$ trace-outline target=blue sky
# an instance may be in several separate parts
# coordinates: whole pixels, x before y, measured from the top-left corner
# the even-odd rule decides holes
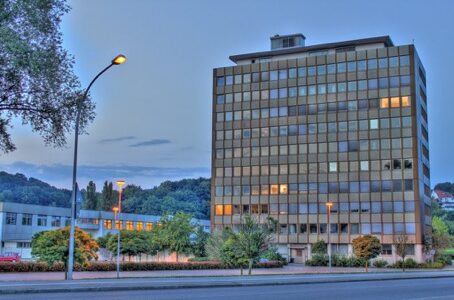
[[[119,52],[129,57],[125,64],[111,69],[92,87],[92,96],[97,104],[97,118],[88,129],[89,134],[81,137],[79,154],[80,170],[79,182],[82,187],[91,179],[99,183],[105,180],[125,179],[129,183],[150,187],[164,180],[210,175],[212,68],[230,65],[229,55],[268,50],[270,35],[302,32],[306,37],[306,45],[385,35],[390,35],[396,45],[414,43],[427,71],[428,104],[432,185],[442,181],[454,181],[453,166],[454,135],[452,131],[453,93],[450,88],[453,84],[454,57],[453,53],[454,1],[434,1],[429,4],[425,1],[272,1],[268,0],[230,1],[137,0],[133,1],[107,0],[86,1],[74,0],[69,2],[73,9],[63,20],[64,45],[76,58],[75,71],[84,86]],[[0,168],[12,172],[20,172],[49,182],[60,187],[70,187],[73,137],[69,136],[67,148],[59,149],[44,146],[42,140],[26,126],[16,126],[12,132],[18,151],[0,156]]]

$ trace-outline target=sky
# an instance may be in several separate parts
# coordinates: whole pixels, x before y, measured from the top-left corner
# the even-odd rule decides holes
[[[202,0],[70,0],[71,11],[63,18],[62,27],[64,46],[75,58],[75,71],[84,86],[120,52],[128,57],[125,64],[112,68],[99,79],[91,89],[91,95],[96,104],[97,119],[88,127],[88,134],[79,138],[79,186],[85,186],[90,179],[99,184],[106,180],[126,179],[127,183],[149,188],[163,181],[210,175],[212,68],[234,65],[229,59],[229,55],[269,50],[269,37],[278,34],[303,33],[306,37],[306,45],[388,35],[396,45],[414,43],[426,70],[427,79],[431,172],[431,184],[448,181],[454,182],[454,136],[452,116],[454,111],[453,73],[454,67],[454,1],[402,1],[339,1],[234,0],[224,1]],[[19,172],[48,182],[58,187],[70,188],[74,136],[68,136],[68,145],[63,148],[45,147],[41,138],[23,125],[14,127],[11,133],[18,150],[12,153],[0,155],[0,169],[13,173]]]

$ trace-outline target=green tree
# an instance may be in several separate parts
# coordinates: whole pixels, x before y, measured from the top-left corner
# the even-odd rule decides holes
[[[215,229],[216,230],[213,230],[208,239],[205,246],[205,251],[207,255],[211,260],[215,260],[220,261],[222,260],[221,250],[225,241],[229,238],[225,235],[225,230],[223,231]]]
[[[399,255],[402,259],[402,271],[405,272],[405,258],[408,252],[409,245],[409,241],[408,236],[404,234],[399,234],[401,235],[396,236],[395,243],[394,243],[397,255]]]
[[[195,232],[195,239],[193,243],[193,254],[197,257],[206,257],[207,253],[205,248],[210,235],[209,233],[205,232],[203,226],[198,226]]]
[[[253,220],[251,216],[246,215],[244,219],[244,223],[241,227],[240,231],[236,234],[235,243],[235,251],[238,251],[239,256],[247,258],[248,262],[248,274],[251,275],[254,261],[257,261],[260,257],[268,248],[269,243],[271,240],[271,234],[273,233],[276,223],[272,219],[268,219],[266,224],[260,224]]]
[[[156,230],[156,237],[161,248],[162,249],[167,249],[172,252],[175,252],[177,262],[179,259],[179,254],[187,254],[191,253],[192,245],[190,237],[193,232],[194,234],[195,227],[191,223],[191,215],[179,212],[172,216],[165,214],[160,220],[161,225]]]
[[[243,275],[243,271],[244,267],[248,265],[248,258],[246,255],[246,253],[239,248],[238,234],[230,231],[228,234],[228,238],[225,240],[220,249],[220,256],[222,261],[225,266],[232,267],[240,267],[241,275]]]
[[[143,254],[156,255],[158,250],[158,246],[153,238],[153,234],[150,232],[132,230],[134,231],[121,230],[120,237],[120,254],[124,256],[128,256],[128,260],[130,261],[132,256],[139,256]],[[106,247],[114,256],[117,252],[117,246],[118,234],[111,234],[108,239]]]
[[[444,249],[450,248],[453,244],[453,238],[454,237],[450,236],[448,227],[442,219],[438,217],[432,217],[432,246],[435,251],[435,256],[437,257],[441,255]]]
[[[82,93],[80,83],[73,71],[74,58],[62,47],[63,41],[60,26],[62,16],[67,13],[70,9],[65,0],[1,0],[0,5],[0,134],[0,151],[7,152],[15,150],[15,146],[8,131],[13,119],[17,118],[21,119],[22,123],[30,125],[32,129],[43,137],[45,143],[60,146],[66,144],[66,134],[72,131],[76,117],[76,104]],[[81,127],[82,131],[94,118],[94,105],[89,99],[82,103]]]
[[[33,236],[31,244],[32,248],[31,254],[40,261],[44,261],[50,264],[57,262],[63,262],[65,265],[65,269],[67,269],[69,235],[69,226],[55,230],[39,232]],[[75,253],[74,257],[75,261],[81,264],[85,263],[88,261],[99,258],[96,253],[99,249],[97,242],[86,232],[76,227],[75,234]]]
[[[353,246],[353,250],[356,257],[365,259],[365,269],[368,273],[368,264],[369,260],[375,258],[381,253],[382,249],[380,242],[377,237],[370,235],[366,235],[364,236],[358,237],[352,240]]]
[[[316,254],[320,254],[323,255],[327,253],[327,245],[324,240],[320,240],[312,244],[312,253]]]
[[[90,181],[87,186],[87,188],[85,194],[85,202],[84,200],[83,208],[89,210],[96,210],[98,206],[98,199],[96,191],[96,186],[94,182],[92,181]]]
[[[114,191],[112,182],[105,181],[104,184],[100,199],[99,204],[100,205],[99,210],[106,211],[111,211],[113,207],[118,205],[118,200]]]

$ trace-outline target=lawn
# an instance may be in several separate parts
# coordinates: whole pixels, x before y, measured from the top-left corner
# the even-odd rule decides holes
[[[445,254],[454,255],[454,248],[449,248],[451,249],[446,249],[444,252]]]

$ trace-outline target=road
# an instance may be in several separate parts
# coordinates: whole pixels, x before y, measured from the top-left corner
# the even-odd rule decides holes
[[[315,299],[320,300],[337,299],[368,299],[373,300],[384,299],[391,300],[395,299],[404,300],[423,300],[454,299],[454,278],[433,278],[429,279],[414,279],[358,282],[314,283],[295,285],[230,287],[214,288],[202,288],[158,290],[118,291],[92,292],[54,293],[34,294],[0,295],[0,300],[13,299],[19,300],[24,299],[43,300],[66,299],[64,300],[81,299],[111,300],[122,299],[161,299],[165,300],[176,299],[233,299],[237,300],[246,299],[252,299],[257,296],[259,300],[298,299]]]

